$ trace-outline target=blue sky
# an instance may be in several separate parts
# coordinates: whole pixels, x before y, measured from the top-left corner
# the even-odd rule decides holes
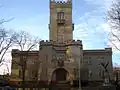
[[[83,40],[83,44],[84,49],[99,49],[107,47],[108,40],[107,40],[109,29],[109,28],[104,19],[104,16],[107,9],[111,4],[111,1],[113,0],[73,0],[73,22],[75,25],[74,35],[74,39],[79,39]],[[48,22],[49,24],[49,0],[0,0],[0,4],[3,6],[0,9],[0,17],[6,19],[14,18],[13,20],[2,25],[8,29],[20,30],[24,30],[34,35],[38,36],[42,39],[48,39],[49,37]],[[118,54],[119,56],[119,52],[115,51],[113,53],[113,61],[114,65],[116,63],[120,64]]]

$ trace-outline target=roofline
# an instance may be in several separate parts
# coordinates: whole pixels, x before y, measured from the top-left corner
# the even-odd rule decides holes
[[[112,54],[112,48],[106,48],[104,49],[97,49],[87,50],[83,50],[83,54]]]

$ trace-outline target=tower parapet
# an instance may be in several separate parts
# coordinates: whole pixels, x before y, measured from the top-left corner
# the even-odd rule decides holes
[[[50,3],[61,4],[71,4],[72,2],[72,0],[66,0],[68,1],[61,0],[63,1],[59,0],[59,1],[54,0],[50,0]]]
[[[42,40],[41,42],[40,40],[40,46],[59,46],[57,47],[62,46],[70,46],[74,45],[78,46],[82,46],[82,40],[74,40],[68,41],[64,43],[59,43],[55,41],[51,40],[50,41],[46,40],[47,41]]]
[[[65,7],[69,8],[67,7],[72,7],[72,1],[71,0],[63,1],[50,0],[50,8],[52,9],[57,7],[60,8],[58,7],[67,8]]]

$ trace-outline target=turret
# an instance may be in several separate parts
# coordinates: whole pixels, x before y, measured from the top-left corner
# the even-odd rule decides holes
[[[73,29],[74,25],[73,27],[74,24],[72,22],[72,0],[66,0],[68,1],[62,0],[63,1],[59,0],[50,0],[50,17],[49,32],[49,39],[54,41],[61,42],[65,42],[69,40],[72,40],[73,38],[73,33],[74,27]]]

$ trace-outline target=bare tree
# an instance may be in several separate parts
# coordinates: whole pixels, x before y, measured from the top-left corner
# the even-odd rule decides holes
[[[103,75],[104,79],[105,80],[105,79],[109,80],[107,83],[109,82],[110,84],[111,81],[108,69],[109,62],[104,63],[106,62],[102,62],[98,65],[101,65],[103,67],[104,71]],[[107,82],[105,81],[103,82],[105,83]]]
[[[11,32],[4,29],[5,28],[0,28],[0,65],[1,67],[4,63],[2,62],[6,62],[5,61],[4,57],[7,52],[11,46],[12,46],[14,42],[16,32],[15,34],[15,32]]]
[[[30,51],[34,49],[35,49],[39,42],[39,38],[38,37],[34,37],[28,33],[24,31],[20,31],[20,33],[19,31],[17,35],[16,33],[16,37],[14,41],[15,41],[17,47],[19,47],[20,51]]]
[[[115,0],[108,11],[107,14],[106,19],[107,17],[107,21],[111,28],[110,37],[109,39],[113,47],[114,47],[118,50],[120,51],[120,0]]]
[[[33,50],[33,49],[37,47],[35,46],[37,46],[39,42],[39,38],[38,37],[34,37],[32,36],[28,33],[24,31],[20,31],[17,35],[16,33],[16,38],[14,40],[16,47],[17,47],[21,50],[19,51],[25,51],[26,53],[25,54],[21,54],[20,57],[20,62],[12,61],[13,62],[14,62],[20,66],[22,71],[22,77],[23,85],[24,85],[25,80],[25,76],[26,64],[28,59],[28,55],[29,51]],[[23,90],[24,90],[24,86],[23,86]],[[23,63],[20,63],[21,62]]]
[[[102,62],[99,64],[104,68],[105,72],[108,72],[108,69],[107,68],[109,64],[109,62],[106,63]]]
[[[13,30],[12,32],[8,30],[4,29],[6,28],[0,27],[0,67],[3,65],[5,65],[7,68],[9,74],[9,69],[8,62],[5,58],[7,52],[8,52],[10,48],[14,43],[14,41],[13,41],[15,37],[15,33],[16,34]],[[0,25],[4,25],[3,24],[12,20],[14,19],[12,18],[7,20],[0,18]],[[0,3],[0,8],[3,7],[2,3],[1,5]]]

